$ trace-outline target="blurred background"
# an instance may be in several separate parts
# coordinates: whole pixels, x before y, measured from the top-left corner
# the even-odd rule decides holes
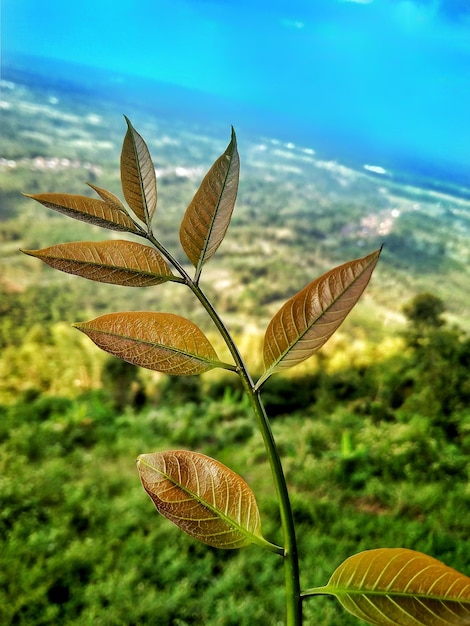
[[[73,64],[73,69],[60,65],[71,81],[86,83],[90,70],[101,70],[102,89],[120,81],[124,91],[132,91],[135,78],[157,81],[186,90],[188,99],[173,103],[190,114],[192,90],[227,124],[242,125],[288,140],[323,148],[337,158],[346,156],[359,166],[365,157],[381,165],[428,167],[427,174],[458,171],[467,185],[470,144],[467,116],[470,103],[469,69],[470,41],[469,32],[470,8],[468,0],[334,0],[267,2],[263,0],[189,1],[82,1],[79,12],[69,3],[3,0],[2,7],[4,65],[11,55],[34,55],[30,69],[56,61]]]
[[[1,0],[0,187],[0,622],[6,624],[185,624],[242,625],[283,623],[282,563],[254,548],[226,554],[195,543],[158,516],[141,488],[133,461],[139,453],[186,447],[214,456],[244,476],[256,491],[268,539],[282,543],[275,497],[259,437],[235,376],[215,371],[199,378],[170,378],[131,367],[102,353],[69,325],[112,310],[173,310],[198,323],[225,357],[211,323],[179,285],[131,289],[92,282],[55,271],[18,252],[66,241],[107,239],[116,235],[54,213],[20,194],[51,191],[94,195],[85,180],[122,196],[119,164],[126,114],[147,142],[155,164],[159,191],[154,231],[181,263],[187,263],[177,237],[180,220],[203,176],[228,143],[232,124],[237,133],[242,168],[237,204],[227,238],[203,272],[202,283],[229,326],[255,376],[261,373],[263,329],[285,300],[323,272],[384,245],[381,259],[365,295],[339,331],[318,355],[287,374],[269,379],[263,393],[291,488],[299,539],[304,586],[324,585],[335,567],[354,551],[381,546],[403,546],[425,551],[468,574],[470,479],[470,290],[470,2],[466,0],[224,0],[101,0],[66,3],[53,0]],[[355,624],[327,598],[305,602],[306,623]]]

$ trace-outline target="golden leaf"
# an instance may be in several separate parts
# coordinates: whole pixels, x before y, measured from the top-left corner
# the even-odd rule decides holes
[[[470,626],[470,578],[460,573],[428,555],[408,549],[396,548],[383,548],[362,552],[350,557],[339,566],[326,586],[305,591],[303,596],[323,594],[334,595],[347,610],[357,617],[375,626]]]
[[[125,199],[138,218],[149,226],[157,205],[157,187],[155,169],[149,151],[145,142],[126,117],[128,128],[123,143],[121,154],[121,182]]]
[[[103,188],[97,186],[89,182],[85,183],[94,190],[100,196],[102,200],[120,210],[126,213],[126,210],[123,204],[119,198],[109,191]]]
[[[219,361],[216,353],[210,342],[199,328],[189,320],[170,313],[136,312],[109,313],[90,321],[74,324],[77,329],[83,332],[101,349],[137,366],[166,373],[172,375],[189,375],[200,374],[216,367],[222,367],[226,369],[236,369],[233,365],[225,364]]]
[[[53,268],[99,282],[128,286],[141,287],[159,284],[174,277],[168,265],[161,255],[153,248],[138,243],[121,240],[113,240],[101,242],[75,242],[60,244],[39,250],[22,250],[22,252],[40,259]]]
[[[286,302],[273,318],[267,328],[264,341],[264,353],[265,371],[257,384],[257,389],[274,372],[292,367],[313,355],[331,336],[337,329],[357,302],[368,282],[379,258],[380,249],[365,257],[348,262],[331,270],[312,282]]]
[[[183,248],[193,265],[197,268],[196,275],[196,281],[199,276],[203,264],[212,257],[223,240],[230,222],[237,195],[239,176],[239,159],[235,133],[232,128],[232,135],[231,140],[225,151],[215,162],[203,180],[186,211],[180,227],[180,240]]]
[[[37,201],[45,206],[72,218],[109,229],[119,231],[137,232],[136,226],[130,217],[124,212],[117,207],[106,201],[82,195],[74,194],[51,193],[34,194],[23,194]]]
[[[143,486],[160,513],[189,535],[213,547],[231,549],[243,547],[253,542],[265,544],[261,534],[260,516],[254,494],[245,481],[238,475],[218,461],[199,453],[187,451],[168,451],[157,453],[140,455],[137,461],[138,469]]]

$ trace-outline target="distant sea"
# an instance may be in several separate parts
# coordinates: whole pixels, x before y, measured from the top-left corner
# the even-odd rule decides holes
[[[397,183],[426,189],[470,200],[470,163],[467,167],[457,163],[429,161],[424,155],[408,154],[404,151],[391,150],[389,146],[377,144],[370,138],[335,135],[315,126],[314,121],[305,122],[288,116],[276,115],[244,103],[215,97],[202,92],[148,79],[47,59],[4,55],[2,61],[1,76],[3,80],[34,86],[52,87],[69,95],[78,94],[83,98],[106,100],[120,106],[123,113],[142,110],[156,117],[171,118],[190,127],[195,126],[207,128],[207,134],[211,136],[225,134],[230,124],[252,137],[267,137],[293,143],[300,147],[313,149],[318,159],[335,161],[355,170],[365,171],[364,165],[373,166],[366,171],[370,176],[386,177]]]

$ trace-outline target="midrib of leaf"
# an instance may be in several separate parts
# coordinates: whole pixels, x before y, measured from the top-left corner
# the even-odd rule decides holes
[[[146,224],[150,231],[150,222],[153,215],[154,207],[150,210],[147,194],[147,183],[150,176],[152,184],[153,180],[150,168],[153,167],[150,156],[146,151],[147,147],[143,139],[133,127],[128,117],[124,115],[130,135],[131,146],[134,156],[134,163],[131,170],[135,170],[133,175],[134,181],[140,189],[140,202],[142,203],[143,215],[138,217],[142,219]],[[142,165],[149,170],[143,173]],[[129,171],[126,170],[125,175],[129,178]],[[155,205],[156,203],[156,195],[155,197]]]
[[[144,207],[145,220],[148,225],[150,218],[150,214],[147,197],[146,188],[146,181],[140,165],[142,156],[142,152],[139,148],[136,141],[133,141],[133,147],[138,168],[137,167],[139,185],[141,190],[141,194]]]
[[[140,196],[142,201],[144,217],[144,221],[148,226],[149,220],[149,215],[148,204],[145,191],[145,187],[141,169],[140,164],[139,152],[136,143],[133,139],[132,144],[132,149],[134,153],[134,157],[136,164],[136,172],[134,177],[134,181],[136,182],[140,189]]]
[[[234,154],[237,149],[237,145],[236,145],[234,129],[232,127],[231,150],[229,156],[229,165],[227,169],[222,187],[220,191],[217,203],[214,211],[210,220],[210,224],[199,259],[194,280],[197,283],[200,277],[206,254],[217,219],[219,208],[223,199],[225,189],[227,185],[227,181],[231,173],[233,160]]]
[[[162,470],[157,468],[140,458],[138,462],[158,473],[193,499],[197,501],[202,506],[206,508],[218,518],[222,519],[227,525],[232,527],[238,532],[249,539],[250,541],[268,549],[278,554],[283,555],[284,551],[282,547],[278,546],[267,541],[262,535],[251,533],[236,520],[228,516],[224,512],[205,500],[195,492],[192,491],[173,477]],[[195,468],[196,479],[199,484],[199,477]],[[214,488],[214,484],[211,480],[212,488]],[[227,507],[228,509],[228,500]]]
[[[366,590],[342,588],[334,588],[327,586],[310,589],[302,593],[302,596],[319,595],[348,596],[376,596],[384,598],[400,598],[432,601],[436,601],[446,603],[466,605],[470,606],[470,599],[465,599],[461,600],[453,597],[420,593],[394,591]]]

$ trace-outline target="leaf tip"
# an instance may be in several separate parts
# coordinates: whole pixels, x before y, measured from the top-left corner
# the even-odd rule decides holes
[[[37,250],[33,250],[25,249],[20,248],[19,251],[24,254],[34,257],[37,257]]]

